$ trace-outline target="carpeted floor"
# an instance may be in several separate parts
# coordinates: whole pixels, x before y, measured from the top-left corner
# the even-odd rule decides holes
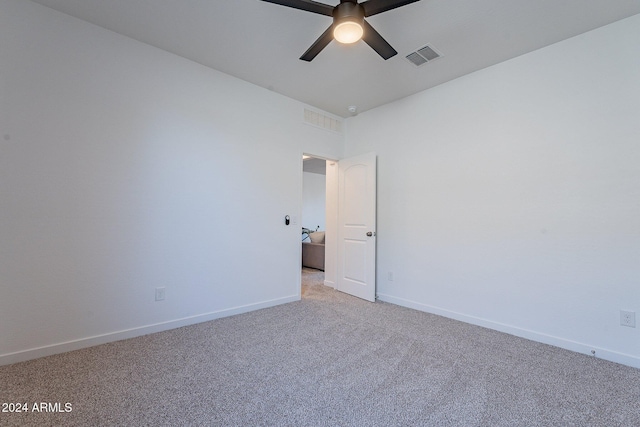
[[[324,281],[324,271],[319,270],[305,267],[303,267],[301,274],[301,282],[302,286],[301,291],[301,296],[304,298],[309,297],[317,292],[321,292],[325,290]]]
[[[71,404],[71,413],[0,413],[0,425],[115,426],[445,426],[640,426],[640,370],[635,369],[429,314],[381,302],[369,303],[322,286],[318,271],[305,278],[302,301],[160,333],[12,365],[0,367],[0,402],[43,402]]]

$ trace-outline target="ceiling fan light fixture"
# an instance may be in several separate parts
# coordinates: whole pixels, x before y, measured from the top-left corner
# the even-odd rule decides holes
[[[364,31],[364,9],[357,3],[349,1],[343,1],[334,9],[334,23],[333,36],[336,41],[345,44],[349,44],[357,42],[363,37]]]
[[[261,0],[263,1],[318,14],[333,17],[333,22],[311,46],[303,54],[299,59],[307,62],[311,61],[326,47],[334,40],[346,44],[352,44],[362,39],[385,61],[398,53],[364,18],[386,12],[421,0],[364,0],[360,2],[356,0],[339,0],[339,5],[333,6],[313,0]]]
[[[362,38],[364,31],[362,27],[359,23],[351,21],[344,21],[335,26],[334,31],[334,36],[335,40],[341,43],[345,44],[349,44],[354,43],[358,41]]]

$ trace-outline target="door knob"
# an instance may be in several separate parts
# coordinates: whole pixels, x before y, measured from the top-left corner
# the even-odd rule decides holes
[[[369,237],[373,236],[373,233],[372,232],[368,232],[365,234]]]

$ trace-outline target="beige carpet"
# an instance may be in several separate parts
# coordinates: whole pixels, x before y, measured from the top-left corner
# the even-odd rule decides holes
[[[0,413],[0,425],[18,426],[436,426],[640,426],[640,370],[578,354],[452,320],[380,302],[369,303],[317,284],[318,276],[308,286],[301,301],[218,320],[0,368],[0,402],[71,404],[71,412],[51,412]]]
[[[324,287],[324,271],[303,267],[301,275],[301,282],[302,286],[301,290],[301,294],[303,298],[308,297],[315,293],[325,291],[320,287]]]

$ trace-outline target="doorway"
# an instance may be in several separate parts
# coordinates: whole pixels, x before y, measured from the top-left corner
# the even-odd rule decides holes
[[[319,271],[323,271],[324,277],[321,283],[332,288],[353,295],[371,302],[375,301],[376,245],[376,205],[377,157],[375,153],[365,154],[336,161],[324,159],[311,155],[303,155],[302,213],[301,218],[302,226],[307,235],[302,235],[301,239],[309,242],[307,246],[312,246],[316,243],[324,242],[321,248],[314,249],[323,260],[308,266]],[[307,211],[309,206],[315,206],[315,212]],[[305,177],[310,184],[305,189]],[[310,189],[315,195],[305,194]],[[305,282],[306,277],[301,277],[301,283]],[[324,168],[324,179],[321,173]],[[314,173],[321,176],[310,176]],[[304,258],[302,264],[306,264]]]
[[[327,218],[329,217],[327,209],[327,168],[329,162],[325,159],[309,155],[303,155],[301,224],[302,228],[301,240],[302,244],[301,293],[303,298],[312,287],[325,285],[327,263],[327,233]]]

